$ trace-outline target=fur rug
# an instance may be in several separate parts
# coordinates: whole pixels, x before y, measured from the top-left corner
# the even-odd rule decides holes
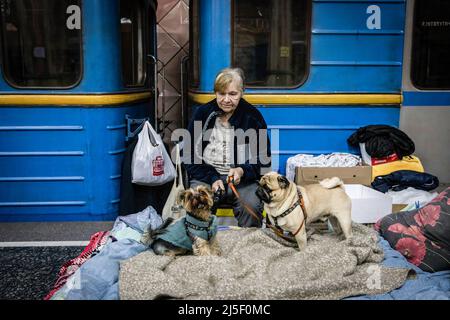
[[[340,299],[351,296],[386,293],[400,287],[406,280],[409,270],[389,268],[382,266],[383,250],[377,245],[378,237],[374,230],[359,224],[353,224],[353,237],[348,241],[343,241],[333,233],[314,233],[309,237],[307,250],[300,252],[295,248],[287,246],[268,233],[272,231],[265,229],[245,229],[221,231],[217,235],[222,251],[222,256],[195,257],[191,255],[175,257],[158,256],[149,250],[121,263],[119,282],[120,299],[152,299],[169,296],[178,299],[303,299]]]

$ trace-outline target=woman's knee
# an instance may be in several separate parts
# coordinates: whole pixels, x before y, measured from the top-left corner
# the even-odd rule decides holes
[[[257,184],[245,186],[240,188],[240,199],[236,199],[235,206],[235,212],[239,227],[261,227],[263,218],[262,214],[263,210],[263,205],[260,199],[255,195]],[[253,212],[248,212],[251,210]]]
[[[211,185],[208,184],[202,181],[197,180],[193,179],[195,180],[189,180],[189,187],[192,188],[196,188],[198,186],[205,186],[211,188]]]
[[[256,196],[257,184],[255,183],[247,185],[240,187],[242,188],[238,188],[238,192],[240,193],[240,197],[245,203],[247,205],[256,210],[260,210],[262,213],[263,204],[261,200]]]

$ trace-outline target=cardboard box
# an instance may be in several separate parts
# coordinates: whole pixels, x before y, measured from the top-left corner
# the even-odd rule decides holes
[[[352,200],[352,220],[357,223],[375,223],[380,219],[387,215],[392,213],[392,198],[390,195],[382,193],[378,191],[359,184],[346,184],[345,187],[346,192]]]
[[[399,212],[403,209],[409,205],[407,204],[393,204],[392,207],[392,212],[395,213]]]
[[[370,186],[372,181],[372,170],[371,166],[363,165],[364,166],[346,167],[297,167],[295,177],[295,183],[299,185],[317,183],[322,180],[326,178],[337,177],[341,178],[345,184],[360,184]]]

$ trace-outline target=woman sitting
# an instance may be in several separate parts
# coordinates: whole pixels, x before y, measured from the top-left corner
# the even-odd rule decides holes
[[[191,188],[202,184],[210,186],[214,192],[221,191],[226,195],[221,198],[221,203],[232,204],[234,213],[240,227],[261,227],[263,205],[255,193],[260,176],[270,171],[271,164],[270,151],[270,144],[267,133],[267,126],[261,113],[252,105],[242,98],[244,89],[244,78],[242,70],[237,68],[227,68],[218,73],[214,83],[215,99],[198,108],[191,119],[188,129],[192,138],[190,161],[186,166]],[[231,180],[240,196],[241,200],[237,199],[236,195],[227,188],[227,184]],[[255,218],[245,207],[249,207],[260,219]]]

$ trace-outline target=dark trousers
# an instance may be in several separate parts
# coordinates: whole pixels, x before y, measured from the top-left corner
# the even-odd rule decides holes
[[[221,178],[224,183],[226,195],[219,204],[225,204],[233,206],[233,212],[238,222],[238,227],[261,227],[262,221],[263,203],[256,195],[257,183],[241,183],[236,185],[236,189],[240,196],[241,200],[238,200],[226,182],[226,176],[222,176]],[[190,180],[190,187],[194,188],[200,185],[211,187],[209,184],[196,180]],[[254,211],[260,218],[260,220],[255,219],[244,207],[243,203]]]

